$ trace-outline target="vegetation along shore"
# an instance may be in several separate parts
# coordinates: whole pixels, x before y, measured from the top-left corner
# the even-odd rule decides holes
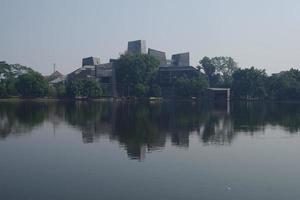
[[[300,70],[292,68],[287,71],[283,71],[279,73],[268,75],[264,69],[259,69],[254,67],[248,68],[240,68],[233,58],[229,57],[204,57],[199,61],[199,65],[195,68],[197,75],[191,77],[184,73],[178,75],[170,81],[166,82],[161,81],[162,75],[158,73],[160,62],[154,56],[138,54],[124,54],[114,61],[115,67],[116,90],[118,98],[177,98],[188,98],[201,99],[204,93],[207,88],[231,88],[231,98],[238,99],[252,100],[263,99],[285,101],[300,101]],[[98,99],[112,97],[107,90],[106,86],[96,79],[84,77],[77,77],[69,80],[67,75],[63,81],[56,84],[50,84],[54,77],[48,76],[44,76],[30,68],[16,64],[9,64],[5,62],[0,62],[0,98],[7,98],[13,97],[13,99],[24,98],[73,99]],[[166,88],[173,93],[170,95],[164,95],[162,90]]]

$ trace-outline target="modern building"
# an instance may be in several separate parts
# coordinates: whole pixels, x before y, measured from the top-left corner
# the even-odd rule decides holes
[[[134,41],[130,41],[128,42],[128,46],[127,53],[132,54],[147,54],[146,43],[146,41],[144,40],[138,40]]]
[[[198,70],[195,68],[191,66],[173,66],[169,67],[160,67],[158,73],[158,77],[160,85],[165,86],[167,86],[173,83],[175,79],[184,76],[188,78],[194,78],[199,76]]]
[[[174,82],[177,78],[181,77],[192,78],[199,76],[199,70],[191,66],[190,65],[189,57],[189,53],[182,53],[173,55],[171,60],[167,59],[165,52],[149,48],[148,51],[148,55],[152,56],[159,61],[159,68],[156,79],[157,84],[161,87],[162,92],[162,96],[172,96],[174,93]],[[69,74],[67,77],[67,80],[71,80],[76,78],[83,79],[95,79],[100,82],[106,96],[118,96],[116,88],[116,80],[115,69],[117,65],[116,59],[110,59],[109,63],[100,64],[100,58],[92,57],[82,58],[82,67]],[[128,54],[147,54],[146,45],[146,40],[137,40],[135,41],[129,41],[127,51]]]
[[[99,65],[100,63],[100,58],[94,57],[86,57],[88,58],[83,58],[82,61],[82,66],[86,66]]]
[[[82,59],[82,67],[74,71],[67,75],[67,80],[80,79],[96,79],[95,66],[100,64],[100,58],[94,57],[88,57]]]
[[[45,79],[49,82],[50,82],[58,78],[63,78],[61,77],[65,76],[58,71],[54,71],[51,75],[47,76],[45,76]]]
[[[95,66],[95,75],[96,79],[100,82],[106,96],[117,96],[116,84],[115,71],[115,63],[113,59],[111,59],[109,63],[102,64],[98,65]]]
[[[166,66],[167,64],[166,53],[161,51],[156,50],[149,48],[148,51],[148,55],[149,55],[155,58],[156,59],[160,62],[160,66]]]
[[[67,79],[69,80],[78,79],[95,79],[95,66],[93,65],[86,65],[78,69],[67,75]]]
[[[184,53],[176,54],[172,55],[172,64],[175,66],[190,66],[189,57],[189,53],[187,52],[188,53]]]
[[[174,96],[175,88],[174,89],[174,84],[175,80],[181,77],[185,77],[189,79],[196,78],[199,76],[199,70],[189,65],[190,64],[189,59],[189,52],[185,53],[177,54],[173,55],[171,60],[166,60],[166,65],[160,65],[158,72],[157,79],[156,79],[161,88],[161,93],[163,97],[169,97]]]
[[[52,86],[60,84],[64,84],[66,80],[67,77],[65,76],[61,76],[63,77],[58,77],[55,79],[49,82],[49,85],[53,85]]]

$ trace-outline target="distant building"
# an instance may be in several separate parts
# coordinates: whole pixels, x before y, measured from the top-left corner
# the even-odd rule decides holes
[[[160,85],[163,86],[169,86],[178,78],[184,76],[190,79],[193,78],[198,77],[199,75],[199,71],[195,68],[191,66],[172,66],[168,67],[160,67],[158,73],[158,80]]]
[[[149,55],[155,58],[156,59],[160,62],[160,66],[166,66],[167,64],[166,53],[161,51],[156,50],[149,48],[148,51],[148,55]]]
[[[132,54],[147,54],[146,43],[146,41],[144,40],[135,40],[137,41],[132,41],[128,42],[128,46],[127,53]]]
[[[64,76],[63,74],[62,74],[58,71],[54,71],[51,75],[47,76],[45,76],[46,80],[49,82],[50,82],[58,78],[60,78]]]
[[[157,80],[158,84],[161,88],[161,93],[162,97],[171,97],[175,95],[175,90],[174,83],[177,79],[181,77],[185,77],[189,79],[197,78],[199,75],[199,71],[195,68],[191,66],[168,66],[166,67],[160,67],[158,71]]]
[[[175,66],[188,66],[190,65],[189,58],[189,53],[187,52],[188,53],[183,53],[172,55],[172,64]]]
[[[190,65],[190,60],[189,53],[184,53],[176,54],[172,55],[171,60],[166,58],[166,53],[164,52],[149,48],[147,53],[146,40],[138,40],[134,41],[129,41],[127,51],[128,54],[147,54],[156,58],[159,62],[159,67],[157,75],[155,81],[161,88],[162,92],[162,96],[172,96],[174,93],[174,82],[177,78],[181,77],[185,77],[191,79],[199,76],[199,70],[191,66]],[[87,57],[82,59],[82,67],[67,75],[67,80],[78,79],[94,79],[100,82],[106,96],[118,96],[116,88],[116,80],[115,69],[117,65],[117,59],[110,59],[109,63],[100,64],[100,58],[91,57]],[[64,77],[59,77],[52,82],[63,81]]]
[[[111,59],[109,63],[102,64],[98,65],[95,66],[95,73],[96,79],[100,82],[106,96],[117,96],[116,86],[115,69],[115,60]]]
[[[86,66],[99,65],[100,63],[100,58],[94,57],[86,57],[88,58],[83,58],[82,61],[82,66]]]
[[[58,77],[55,79],[49,82],[49,85],[56,85],[65,83],[66,80],[66,76],[61,76],[63,77]]]
[[[95,79],[95,66],[93,65],[88,65],[84,66],[78,69],[67,75],[67,79],[69,80],[78,79]]]

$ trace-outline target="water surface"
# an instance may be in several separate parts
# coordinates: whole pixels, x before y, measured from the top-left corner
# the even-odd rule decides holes
[[[100,199],[219,199],[227,200],[244,199],[300,199],[300,161],[299,157],[300,147],[300,105],[284,103],[237,103],[218,105],[184,102],[147,103],[80,102],[0,102],[0,199],[7,200],[48,200],[59,199],[70,200],[83,199],[87,200]]]

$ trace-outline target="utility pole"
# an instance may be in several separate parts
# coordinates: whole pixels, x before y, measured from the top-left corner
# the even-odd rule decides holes
[[[53,67],[53,72],[57,71],[56,70],[56,64],[54,62]]]

